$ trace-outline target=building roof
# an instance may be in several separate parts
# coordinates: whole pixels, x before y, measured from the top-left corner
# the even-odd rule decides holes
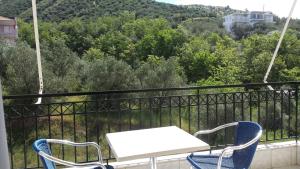
[[[6,17],[0,16],[0,25],[13,26],[15,26],[17,24],[15,19],[13,19]]]
[[[6,20],[7,21],[12,20],[12,19],[2,16],[0,16],[0,20]]]
[[[270,14],[274,14],[270,11],[250,11],[250,13],[257,13]]]
[[[246,11],[248,12],[244,11],[240,11],[240,12],[233,13],[229,15],[226,16],[237,16],[238,14],[238,16],[242,15],[245,16],[251,14],[260,14],[269,15],[273,15],[273,13],[269,11]]]

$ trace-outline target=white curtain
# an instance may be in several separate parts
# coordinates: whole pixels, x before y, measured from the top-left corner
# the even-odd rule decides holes
[[[10,169],[9,152],[8,154],[7,140],[6,131],[5,122],[4,113],[2,93],[1,78],[0,81],[0,169]]]

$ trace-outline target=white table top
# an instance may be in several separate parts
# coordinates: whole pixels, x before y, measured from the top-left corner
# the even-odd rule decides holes
[[[150,129],[111,133],[106,134],[106,137],[111,148],[117,161],[122,161],[133,160],[143,158],[147,158],[178,154],[186,153],[204,150],[208,150],[210,148],[208,144],[191,135],[183,130],[175,126],[170,127],[166,127]]]

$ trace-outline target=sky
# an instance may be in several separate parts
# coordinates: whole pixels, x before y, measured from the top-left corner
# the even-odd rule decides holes
[[[295,0],[157,0],[155,1],[170,3],[179,5],[198,4],[206,5],[219,6],[225,6],[229,5],[231,8],[236,9],[244,10],[247,9],[251,11],[256,10],[263,11],[261,10],[265,9],[265,11],[270,11],[277,15],[281,17],[288,17],[289,12],[294,1]],[[294,11],[293,18],[300,18],[300,2],[298,2],[296,7]]]

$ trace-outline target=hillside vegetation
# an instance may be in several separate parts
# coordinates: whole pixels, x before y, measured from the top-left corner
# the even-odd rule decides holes
[[[79,17],[84,19],[93,18],[101,16],[114,15],[118,15],[124,11],[134,12],[137,18],[146,17],[155,18],[162,17],[167,19],[173,22],[179,22],[188,18],[203,17],[216,17],[233,12],[233,10],[228,7],[227,8],[217,7],[212,7],[199,5],[193,6],[180,6],[164,3],[157,2],[153,0],[38,0],[38,11],[39,17],[44,20],[51,21],[59,21]],[[31,1],[17,0],[2,0],[0,7],[0,15],[9,16],[11,17],[20,16],[21,18],[28,19],[31,17]]]
[[[87,20],[78,19],[66,20],[60,23],[46,22],[40,21],[40,37],[42,44],[43,69],[45,77],[45,90],[52,93],[61,92],[114,90],[141,88],[154,88],[177,87],[190,85],[225,84],[230,84],[256,82],[261,82],[266,71],[279,37],[279,33],[265,34],[259,32],[250,35],[240,40],[236,40],[221,32],[221,28],[216,29],[210,28],[216,26],[218,21],[205,18],[194,20],[188,20],[174,28],[169,20],[160,18],[156,19],[142,18],[136,19],[134,13],[125,12],[117,16],[108,16]],[[19,41],[16,47],[1,45],[0,52],[1,75],[3,79],[3,85],[7,94],[15,94],[34,93],[38,90],[37,73],[36,67],[31,65],[36,65],[34,47],[35,45],[32,24],[19,20]],[[280,81],[299,80],[300,74],[299,62],[300,38],[298,30],[290,29],[285,38],[271,73],[268,81]],[[208,21],[211,25],[201,25],[202,20]]]

